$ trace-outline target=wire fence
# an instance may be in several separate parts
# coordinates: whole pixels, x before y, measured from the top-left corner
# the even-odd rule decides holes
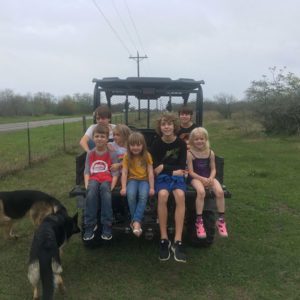
[[[0,177],[8,175],[25,168],[29,167],[38,162],[49,158],[63,152],[68,152],[76,154],[80,152],[79,142],[86,129],[92,122],[91,118],[81,117],[79,121],[70,123],[61,118],[60,124],[50,125],[44,125],[40,127],[31,127],[29,121],[25,127],[11,131],[4,131],[0,132],[0,138],[1,142],[0,151]]]
[[[74,154],[74,158],[78,154],[82,152],[79,142],[86,130],[93,122],[91,117],[82,116],[77,120],[74,118],[72,122],[68,119],[49,120],[39,124],[39,127],[36,126],[37,122],[29,122],[14,124],[7,124],[7,129],[0,130],[0,178],[14,173],[27,167],[31,167],[36,163],[47,159],[63,152]],[[143,127],[146,123],[146,112],[130,112],[128,115],[128,123],[137,127]],[[126,118],[124,113],[119,113],[112,116],[111,123],[118,124],[126,123]]]

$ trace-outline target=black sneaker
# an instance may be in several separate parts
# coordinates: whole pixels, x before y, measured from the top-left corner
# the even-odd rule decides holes
[[[169,259],[170,257],[170,251],[171,243],[170,241],[166,239],[162,239],[160,242],[159,257],[159,258],[161,261],[165,261]]]
[[[171,248],[173,253],[174,253],[174,259],[178,262],[186,262],[186,256],[183,245],[181,241],[176,241],[172,246]]]

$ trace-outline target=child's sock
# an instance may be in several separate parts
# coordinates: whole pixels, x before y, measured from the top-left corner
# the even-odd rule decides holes
[[[197,214],[196,220],[197,224],[199,222],[203,222],[202,215],[203,214]]]
[[[223,212],[218,212],[218,219],[220,220],[224,220],[225,218],[225,213]]]

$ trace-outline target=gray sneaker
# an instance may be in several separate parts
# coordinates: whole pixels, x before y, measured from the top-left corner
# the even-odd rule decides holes
[[[97,224],[95,225],[90,225],[85,227],[85,231],[83,236],[83,240],[86,241],[92,240],[94,237],[95,236],[94,233],[97,229]]]
[[[171,243],[170,241],[166,239],[162,239],[160,242],[159,257],[159,258],[161,261],[165,261],[169,259],[170,257],[170,251]]]
[[[104,240],[111,240],[112,238],[112,227],[108,225],[106,225],[104,223],[102,230],[101,238]]]
[[[186,262],[186,256],[183,245],[181,241],[176,241],[172,246],[171,248],[173,253],[174,253],[174,259],[178,262]]]

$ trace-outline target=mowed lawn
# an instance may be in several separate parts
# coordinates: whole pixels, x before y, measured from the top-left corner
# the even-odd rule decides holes
[[[299,202],[300,186],[298,182],[300,165],[300,138],[266,137],[260,134],[242,136],[239,130],[232,122],[214,121],[206,124],[211,136],[211,145],[217,154],[225,157],[225,183],[234,196],[226,201],[229,239],[216,238],[214,244],[209,248],[194,248],[187,245],[188,262],[184,264],[175,262],[173,258],[166,262],[159,262],[158,257],[158,241],[138,240],[132,236],[123,234],[115,236],[111,244],[95,249],[85,249],[78,235],[73,237],[68,245],[64,247],[63,266],[63,275],[67,289],[66,296],[56,295],[56,299],[286,299],[300,299],[300,206]],[[61,154],[0,181],[0,190],[29,189],[38,189],[49,193],[60,199],[72,215],[77,211],[75,201],[67,196],[75,181],[75,154]],[[27,279],[27,267],[28,255],[32,237],[33,227],[29,221],[24,219],[15,227],[21,237],[16,241],[5,241],[0,237],[0,268],[1,272],[0,289],[0,299],[31,299],[32,295],[31,287]]]

